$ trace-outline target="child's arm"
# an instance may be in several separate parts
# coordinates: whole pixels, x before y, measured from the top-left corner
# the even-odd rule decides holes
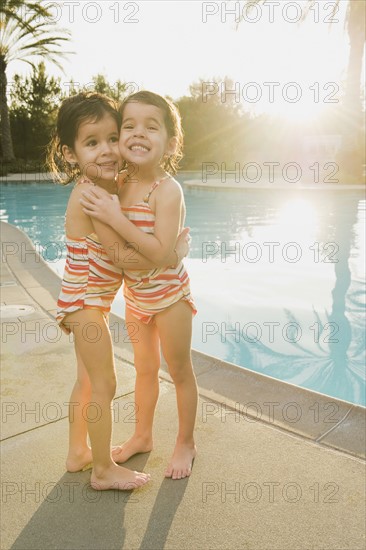
[[[103,247],[113,264],[123,269],[134,270],[149,270],[158,267],[149,260],[140,254],[133,248],[126,245],[126,241],[109,226],[95,219],[91,218],[94,229]],[[173,262],[177,260],[173,258]]]
[[[168,258],[160,264],[154,263],[139,253],[133,248],[126,246],[126,241],[109,226],[101,222],[86,215],[81,206],[80,201],[84,192],[95,188],[86,183],[81,183],[74,187],[69,201],[66,218],[67,234],[74,236],[81,236],[86,235],[94,231],[98,236],[102,245],[111,261],[118,267],[123,269],[138,270],[149,270],[159,267],[164,267],[168,265],[176,265],[189,252],[189,228],[185,229],[179,236],[176,243],[176,252],[172,251]],[[101,195],[106,197],[111,204],[112,196],[104,190],[97,188],[100,191]],[[120,209],[118,200],[117,202],[119,210]]]
[[[119,268],[131,270],[150,270],[159,267],[164,267],[168,265],[175,265],[185,257],[189,250],[188,239],[189,228],[184,229],[178,237],[175,248],[176,252],[172,251],[169,257],[159,264],[155,264],[131,247],[127,246],[126,241],[109,226],[93,218],[92,223],[95,231],[102,245],[111,261]]]
[[[151,259],[154,264],[167,265],[167,258],[173,251],[180,228],[183,223],[181,219],[181,214],[183,207],[183,198],[180,186],[173,180],[166,180],[160,184],[156,192],[156,206],[154,235],[148,234],[142,231],[126,218],[122,213],[116,196],[113,200],[104,194],[103,190],[95,187],[87,193],[83,193],[84,199],[80,201],[84,207],[83,211],[93,219],[97,219],[109,225],[133,247],[143,255]]]

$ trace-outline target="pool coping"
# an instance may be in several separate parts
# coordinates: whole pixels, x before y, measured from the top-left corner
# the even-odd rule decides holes
[[[224,361],[196,350],[192,350],[192,357],[201,399],[202,417],[220,416],[223,423],[230,414],[239,425],[243,422],[262,422],[330,449],[343,452],[358,458],[365,459],[366,407],[338,399],[279,380]],[[1,222],[2,262],[6,263],[12,276],[36,305],[38,310],[29,317],[19,318],[20,322],[32,321],[45,314],[54,321],[61,278],[49,266],[39,254],[29,237],[18,228],[6,222]],[[115,356],[133,365],[132,345],[128,340],[123,318],[111,313],[110,323],[117,326],[118,341],[114,342]],[[11,292],[11,286],[7,286],[6,274],[1,279],[3,295],[1,302],[9,305],[14,304]],[[172,382],[165,363],[163,360],[160,375],[161,379]]]
[[[262,182],[252,183],[239,181],[239,182],[230,180],[227,182],[222,182],[221,179],[215,179],[204,182],[201,180],[194,179],[190,180],[186,180],[181,184],[188,188],[226,189],[267,190],[271,189],[272,190],[307,190],[330,191],[361,190],[366,191],[366,184],[347,184],[305,183],[291,183],[281,179],[276,180],[272,183],[268,182],[260,183]]]

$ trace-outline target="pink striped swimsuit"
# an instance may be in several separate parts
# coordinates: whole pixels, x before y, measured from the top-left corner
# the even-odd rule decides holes
[[[116,294],[123,282],[123,271],[112,263],[100,242],[95,232],[84,237],[78,238],[66,236],[67,255],[61,289],[58,300],[56,319],[63,331],[69,335],[70,331],[64,324],[65,318],[68,314],[83,309],[99,309],[107,317]]]
[[[155,315],[182,299],[186,301],[191,307],[194,315],[197,311],[190,290],[190,281],[186,269],[181,261],[175,268],[166,267],[153,269],[149,271],[143,270],[138,271],[124,270],[124,295],[127,307],[135,317],[146,324],[150,323]],[[143,201],[129,207],[122,207],[123,212],[129,220],[145,233],[154,234],[155,216],[149,205],[149,197],[159,184],[161,180],[154,183]]]

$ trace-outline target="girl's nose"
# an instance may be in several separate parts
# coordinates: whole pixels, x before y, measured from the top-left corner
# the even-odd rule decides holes
[[[112,150],[112,144],[108,141],[109,142],[104,142],[102,146],[102,153],[107,154],[111,152]]]
[[[144,127],[141,126],[141,127],[136,126],[134,130],[134,136],[137,137],[144,137],[145,135],[145,131]]]

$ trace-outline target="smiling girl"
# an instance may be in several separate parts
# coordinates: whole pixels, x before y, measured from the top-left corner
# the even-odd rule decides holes
[[[165,473],[166,477],[180,479],[190,475],[196,449],[193,433],[197,406],[197,386],[191,360],[192,316],[196,311],[190,291],[189,277],[182,261],[173,267],[141,271],[124,270],[124,292],[126,303],[126,322],[137,323],[139,337],[134,346],[134,361],[137,375],[135,388],[136,414],[137,421],[134,435],[124,444],[115,459],[122,463],[135,453],[151,451],[152,447],[152,430],[154,413],[159,392],[160,345],[176,389],[179,423],[178,433],[173,454]],[[97,188],[83,194],[84,212],[92,218],[108,224],[120,235],[144,255],[148,253],[152,261],[158,263],[173,250],[176,239],[184,224],[185,208],[181,187],[171,174],[175,172],[181,153],[183,139],[179,113],[171,102],[152,92],[142,91],[127,97],[121,106],[122,123],[119,144],[120,152],[127,165],[127,172],[122,175],[123,182],[119,194],[119,202],[105,197]]]

